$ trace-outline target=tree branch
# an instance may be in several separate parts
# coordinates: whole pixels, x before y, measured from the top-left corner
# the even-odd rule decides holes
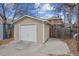
[[[13,23],[14,19],[15,18],[17,13],[16,13],[18,9],[19,5],[18,3],[16,6],[16,7],[12,20]]]

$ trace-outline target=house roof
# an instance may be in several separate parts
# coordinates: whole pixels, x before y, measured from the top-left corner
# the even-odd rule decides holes
[[[39,18],[27,15],[25,15],[13,22],[14,24],[18,22],[23,20],[23,18],[27,18],[25,17],[32,18],[34,20],[39,20],[37,21],[45,22],[47,20]]]
[[[54,16],[48,19],[46,20],[62,20],[62,18]]]
[[[53,17],[49,19],[48,19],[47,23],[49,23],[51,25],[58,25],[63,24],[63,22],[61,18],[57,17]]]

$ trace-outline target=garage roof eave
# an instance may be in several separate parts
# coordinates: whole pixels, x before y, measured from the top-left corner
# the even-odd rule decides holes
[[[32,18],[39,21],[44,22],[45,22],[45,19],[43,19],[31,16],[27,15],[25,15],[21,17],[20,18],[13,22],[13,24],[15,24],[20,21],[24,19],[22,18],[30,17],[28,18]]]

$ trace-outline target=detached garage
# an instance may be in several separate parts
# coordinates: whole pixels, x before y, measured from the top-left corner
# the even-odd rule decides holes
[[[44,21],[40,19],[30,16],[26,16],[28,15],[24,16],[18,20],[19,21],[14,22],[14,39],[17,40],[31,41],[34,42],[39,42],[43,43],[49,39],[49,25]]]

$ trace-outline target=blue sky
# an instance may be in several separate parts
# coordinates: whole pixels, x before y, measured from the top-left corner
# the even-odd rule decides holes
[[[42,4],[36,3],[38,4],[28,4],[28,8],[27,6],[29,14],[30,15],[35,16],[41,18],[49,18],[55,15],[56,15],[55,8],[59,7],[61,5],[59,4],[55,4],[57,3],[53,4],[45,3],[40,3]]]

